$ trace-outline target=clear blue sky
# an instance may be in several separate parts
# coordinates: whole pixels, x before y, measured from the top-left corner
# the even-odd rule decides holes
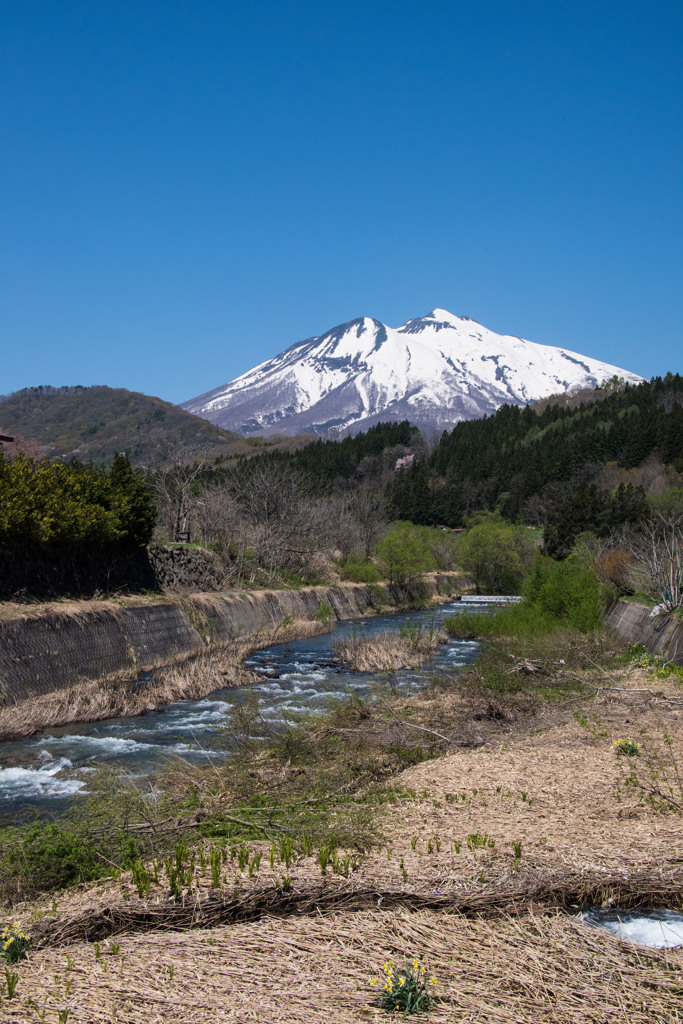
[[[227,0],[4,0],[0,6],[1,139],[0,178],[0,394],[38,384],[108,383],[179,402],[223,383],[293,343],[363,314],[395,326],[436,306],[473,317],[494,330],[576,350],[648,376],[683,370],[682,78],[683,6],[679,0],[514,0],[360,0],[231,3]]]

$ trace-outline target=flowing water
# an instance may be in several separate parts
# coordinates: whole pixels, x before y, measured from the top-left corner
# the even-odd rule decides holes
[[[683,946],[683,914],[664,909],[628,911],[592,909],[579,915],[579,919],[589,925],[605,929],[621,938],[648,946],[672,948]]]
[[[0,821],[6,823],[20,819],[29,811],[59,812],[87,791],[88,775],[101,763],[121,765],[135,774],[149,773],[174,754],[195,762],[228,756],[221,747],[222,728],[235,701],[245,702],[250,694],[257,694],[263,719],[274,724],[289,714],[324,708],[327,700],[354,691],[362,695],[369,695],[372,677],[343,668],[333,660],[333,640],[362,631],[369,634],[391,630],[398,632],[403,625],[428,629],[438,627],[446,616],[456,613],[464,604],[455,603],[430,610],[338,622],[331,633],[257,651],[246,662],[248,667],[271,677],[248,687],[219,689],[202,700],[177,702],[164,707],[161,712],[56,728],[24,740],[0,744]],[[474,641],[452,640],[441,647],[429,667],[437,673],[454,672],[476,660],[479,647]],[[426,684],[424,668],[396,672],[391,684],[404,694],[414,693]],[[466,601],[468,610],[488,608],[485,599]]]

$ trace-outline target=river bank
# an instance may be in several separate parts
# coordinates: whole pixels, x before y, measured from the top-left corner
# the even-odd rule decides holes
[[[195,860],[192,886],[170,902],[165,875],[142,897],[130,872],[11,911],[44,942],[18,969],[18,1000],[4,1003],[8,1020],[24,1020],[28,997],[54,1015],[69,1008],[69,1024],[228,1021],[285,1024],[303,1022],[383,1020],[369,979],[391,958],[398,969],[418,955],[439,980],[430,1018],[436,1022],[491,1020],[505,1024],[579,1024],[623,1018],[638,1024],[677,1019],[683,953],[639,948],[584,925],[569,913],[571,902],[681,903],[683,883],[678,855],[679,818],[642,798],[647,794],[623,783],[633,764],[615,752],[615,741],[637,733],[644,752],[638,763],[647,784],[646,752],[661,745],[664,729],[673,737],[672,758],[681,763],[680,692],[675,682],[652,680],[644,670],[617,667],[585,671],[583,695],[561,694],[559,701],[538,701],[532,680],[518,693],[482,692],[468,684],[425,693],[336,724],[352,758],[357,757],[356,730],[383,731],[386,744],[416,727],[444,734],[443,753],[393,774],[388,791],[393,799],[370,803],[379,835],[348,878],[329,861],[322,871],[319,851],[283,853],[274,818],[270,836],[226,843],[218,889],[213,884],[207,844],[205,865]],[[264,764],[255,763],[259,792],[274,794]],[[289,771],[306,770],[306,762],[295,762]]]
[[[358,618],[401,608],[401,595],[387,586],[345,583],[336,586],[223,594],[196,594],[180,599],[60,604],[37,607],[14,605],[0,617],[0,741],[33,735],[41,729],[76,722],[90,722],[123,715],[133,716],[171,701],[201,697],[224,685],[241,685],[254,679],[239,666],[245,657],[256,649],[325,632],[337,620]],[[455,574],[432,574],[425,580],[422,598],[426,604],[452,594],[463,581]],[[137,685],[140,675],[155,672],[155,679],[144,691]]]

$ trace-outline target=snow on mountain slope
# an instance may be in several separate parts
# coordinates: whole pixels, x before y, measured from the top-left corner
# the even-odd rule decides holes
[[[380,421],[408,419],[422,428],[451,428],[456,422],[489,414],[505,403],[522,404],[559,392],[593,386],[616,374],[633,383],[642,379],[635,374],[564,349],[537,344],[515,337],[496,334],[467,317],[459,317],[437,308],[424,317],[412,319],[394,330],[367,316],[341,325],[320,336],[301,341],[232,381],[183,404],[183,408],[221,426],[247,435],[309,432],[321,434],[332,428],[355,432]]]

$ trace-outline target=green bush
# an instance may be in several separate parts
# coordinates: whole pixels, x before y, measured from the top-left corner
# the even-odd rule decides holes
[[[349,559],[340,567],[340,574],[346,580],[353,582],[370,584],[379,582],[383,579],[383,575],[379,567],[372,562],[363,560],[355,560]]]
[[[110,470],[100,469],[73,461],[68,464],[57,462],[37,462],[21,455],[9,461],[0,452],[0,541],[28,543],[79,545],[88,544],[102,545],[121,544],[137,548],[150,541],[156,518],[156,508],[150,492],[140,472],[133,470],[125,456],[116,456]]]
[[[389,532],[376,547],[376,553],[385,571],[390,583],[405,587],[410,586],[420,581],[424,573],[434,568],[434,561],[429,541],[429,531],[407,522],[397,521],[392,526]]]
[[[500,594],[515,594],[519,592],[523,580],[533,561],[534,545],[526,529],[515,526],[494,514],[479,515],[461,539],[458,546],[458,562],[475,584],[477,593]]]
[[[526,581],[523,591],[526,604],[532,606],[550,619],[569,627],[588,632],[598,628],[602,620],[602,604],[599,585],[596,577],[587,566],[574,556],[560,562],[538,554],[532,571]]]
[[[23,893],[49,891],[96,879],[110,873],[107,864],[97,856],[96,848],[92,841],[78,834],[68,823],[54,822],[45,824],[37,822],[19,831],[20,843],[9,845],[2,862],[2,872],[6,883],[14,877]]]

